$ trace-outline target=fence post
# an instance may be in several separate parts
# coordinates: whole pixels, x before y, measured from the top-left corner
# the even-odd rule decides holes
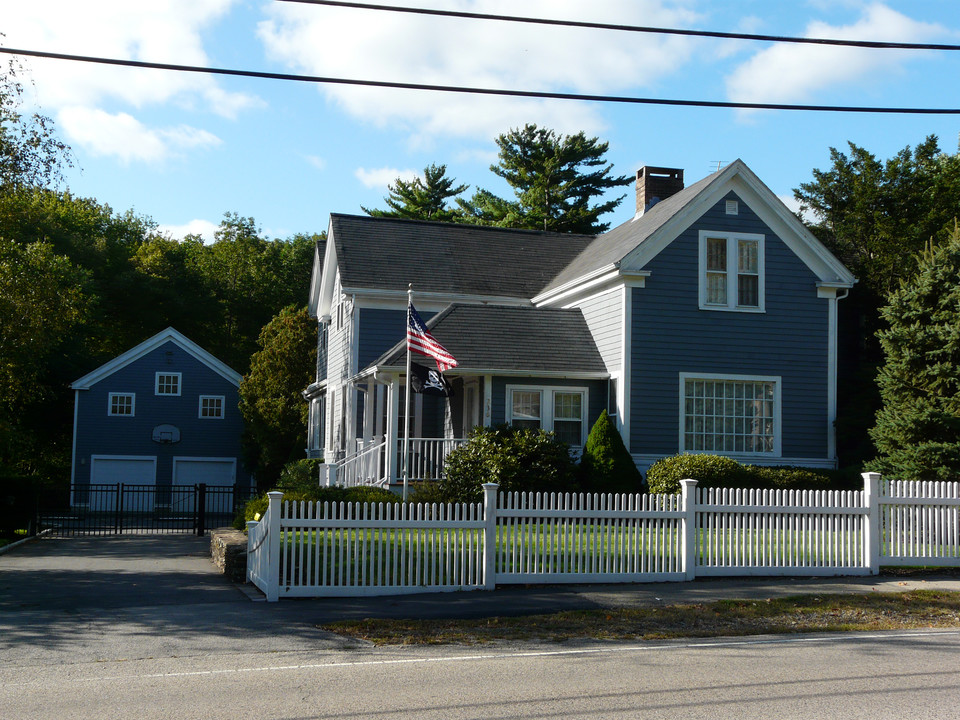
[[[863,560],[865,567],[869,569],[871,574],[875,575],[879,573],[882,535],[879,501],[881,473],[865,472],[862,476],[864,483],[864,503],[867,510],[864,523]]]
[[[696,573],[696,562],[698,553],[695,505],[695,491],[698,481],[693,479],[682,479],[681,484],[681,508],[683,513],[681,543],[681,553],[683,560],[683,569],[686,580],[694,580]]]
[[[498,483],[484,483],[484,533],[483,556],[483,577],[484,589],[494,590],[496,585],[496,560],[497,524],[497,499]]]
[[[206,483],[201,483],[196,486],[196,517],[195,521],[196,535],[201,538],[205,533],[206,515]]]
[[[266,539],[268,564],[266,598],[268,602],[277,602],[279,597],[280,556],[281,550],[281,510],[283,493],[279,491],[272,491],[268,493],[269,503],[266,517],[262,521],[267,521],[267,531],[268,535]]]
[[[123,500],[123,483],[117,483],[117,497],[115,511],[115,534],[122,534],[122,522]]]
[[[252,537],[253,529],[260,523],[251,520],[246,522],[246,528],[248,541],[247,545],[245,582],[250,582],[251,566],[254,544],[253,535]]]

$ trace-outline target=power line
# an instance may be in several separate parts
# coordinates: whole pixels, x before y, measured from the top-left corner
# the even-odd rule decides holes
[[[942,115],[960,115],[960,108],[926,108],[847,106],[692,100],[518,90],[354,79],[172,64],[77,55],[0,47],[0,53],[59,60],[137,68],[310,83],[427,91],[463,94],[580,101],[608,103],[753,110],[774,110],[874,114]]]
[[[658,34],[783,43],[806,44],[881,49],[959,51],[960,44],[914,43],[847,40],[823,38],[808,38],[800,37],[654,27],[528,17],[394,6],[337,0],[276,0],[284,2],[434,16],[582,28],[653,34]]]

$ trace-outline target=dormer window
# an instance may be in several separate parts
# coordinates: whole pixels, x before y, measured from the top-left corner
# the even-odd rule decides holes
[[[706,310],[764,312],[764,235],[750,234],[719,233],[700,231],[700,308]]]

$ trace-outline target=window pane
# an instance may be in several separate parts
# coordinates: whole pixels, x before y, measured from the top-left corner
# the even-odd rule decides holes
[[[738,255],[738,273],[758,274],[759,270],[758,255],[758,241],[752,241],[740,240],[738,243],[739,250]]]
[[[738,305],[749,307],[759,307],[759,277],[751,275],[740,275],[738,278]]]
[[[706,277],[707,285],[707,293],[706,302],[710,304],[727,304],[727,275],[708,272]]]
[[[707,238],[707,270],[726,273],[727,269],[727,240],[724,238]]]
[[[157,382],[156,393],[159,395],[179,395],[179,382],[180,376],[177,374],[161,374],[157,376]]]
[[[572,446],[579,447],[582,443],[582,424],[580,421],[558,420],[554,422],[554,432],[557,439]]]
[[[555,419],[573,420],[580,420],[582,417],[582,393],[568,393],[556,392],[554,398],[554,415]]]
[[[539,391],[522,391],[514,390],[512,394],[512,424],[518,427],[532,429],[541,428],[541,395]]]

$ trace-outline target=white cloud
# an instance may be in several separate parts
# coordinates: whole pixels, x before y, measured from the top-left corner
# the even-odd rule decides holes
[[[209,61],[203,45],[204,31],[222,19],[237,0],[158,0],[148,3],[125,0],[33,0],[23,3],[6,3],[4,9],[5,45],[112,58],[206,66]],[[114,67],[73,62],[33,59],[29,65],[44,107],[56,109],[67,106],[99,106],[108,101],[119,101],[137,108],[173,101],[188,105],[200,100],[209,111],[228,117],[261,101],[251,96],[223,91],[212,77],[200,74]]]
[[[218,145],[221,140],[207,131],[183,125],[159,130],[146,127],[134,117],[126,113],[111,114],[101,110],[82,107],[69,107],[62,110],[58,116],[58,122],[69,139],[88,150],[92,155],[117,157],[123,163],[140,162],[155,164],[183,151]]]
[[[653,36],[640,38],[635,34],[499,22],[449,19],[382,12],[276,3],[267,8],[268,19],[260,25],[259,34],[269,56],[298,72],[336,77],[430,84],[602,94],[658,84],[689,59],[695,44],[688,38]],[[406,129],[415,144],[424,144],[437,135],[488,138],[531,119],[560,131],[599,131],[605,126],[595,105],[461,94],[397,91],[330,85],[320,89],[351,115],[373,125]],[[522,15],[643,25],[690,26],[697,17],[681,3],[668,4],[660,0],[527,0],[522,6]],[[455,8],[479,13],[517,14],[517,4],[508,0],[458,0]]]
[[[175,239],[182,239],[187,235],[198,235],[202,237],[205,244],[210,244],[214,241],[216,232],[219,228],[219,225],[203,219],[194,219],[185,224],[179,225],[159,224],[158,229],[160,233]]]
[[[832,87],[862,83],[872,78],[880,79],[893,72],[900,72],[905,62],[923,54],[909,51],[890,51],[817,45],[777,44],[756,54],[736,69],[727,79],[727,91],[729,99],[739,102],[807,102],[820,91]],[[919,42],[947,32],[942,26],[916,21],[878,2],[865,7],[859,20],[851,25],[831,26],[823,22],[810,22],[804,36],[846,39],[904,42]]]
[[[304,157],[308,163],[314,167],[319,170],[324,170],[327,164],[325,159],[321,157],[313,155],[308,155]]]
[[[355,175],[365,187],[372,188],[386,188],[393,183],[399,178],[409,182],[418,176],[418,172],[410,169],[400,170],[393,168],[365,169],[361,167],[355,171]]]

